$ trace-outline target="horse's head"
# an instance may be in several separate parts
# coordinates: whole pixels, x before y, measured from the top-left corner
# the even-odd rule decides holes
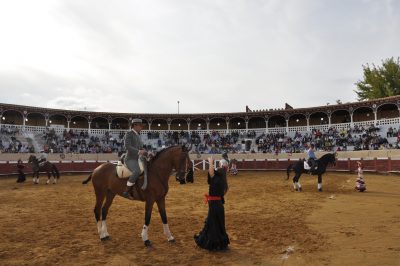
[[[326,154],[327,158],[327,163],[333,166],[336,166],[336,162],[337,154],[336,152],[334,153],[332,153]]]
[[[332,165],[335,166],[336,166],[336,162],[338,155],[336,151],[333,155],[334,155],[333,158],[333,160]]]
[[[177,147],[177,151],[178,155],[173,157],[175,157],[173,168],[174,167],[177,171],[176,177],[180,182],[180,183],[184,184],[185,182],[185,176],[189,169],[191,165],[191,162],[189,156],[189,152],[192,148],[192,145],[189,146],[185,145],[180,146],[182,147]]]
[[[28,159],[28,163],[32,163],[36,160],[36,156],[34,155],[30,155]]]

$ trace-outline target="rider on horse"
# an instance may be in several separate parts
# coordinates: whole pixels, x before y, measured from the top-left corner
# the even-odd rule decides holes
[[[222,155],[222,161],[221,159],[220,164],[225,166],[229,166],[230,160],[229,160],[227,152],[224,152]],[[227,168],[226,170],[228,170]]]
[[[39,165],[42,165],[47,161],[48,155],[44,150],[41,150],[40,153],[39,159],[38,161]]]
[[[137,180],[141,173],[138,160],[139,158],[144,164],[144,174],[147,175],[147,167],[146,163],[147,161],[145,157],[146,152],[143,148],[143,142],[142,142],[139,134],[142,129],[142,119],[133,119],[132,121],[131,130],[126,133],[124,141],[125,148],[127,152],[125,159],[125,163],[126,165],[132,173],[127,182],[127,187],[123,193],[123,197],[132,199],[131,193],[134,186]]]
[[[310,167],[310,173],[311,173],[316,169],[317,165],[317,159],[314,150],[315,146],[311,142],[310,147],[307,151],[308,159],[308,164]]]

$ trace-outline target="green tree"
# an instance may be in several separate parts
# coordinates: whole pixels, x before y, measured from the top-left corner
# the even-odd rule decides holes
[[[358,100],[367,100],[398,95],[400,95],[400,62],[398,57],[396,61],[393,57],[382,61],[382,66],[375,66],[373,63],[371,68],[369,64],[363,65],[364,79],[359,81],[354,84],[358,87],[355,91],[358,96]]]

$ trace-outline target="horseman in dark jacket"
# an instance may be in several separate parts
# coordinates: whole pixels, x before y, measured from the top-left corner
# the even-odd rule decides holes
[[[125,164],[133,174],[128,178],[126,190],[122,193],[124,197],[132,199],[132,189],[141,173],[138,161],[139,157],[144,164],[144,173],[147,177],[147,172],[146,157],[145,159],[146,152],[143,147],[143,142],[142,142],[139,134],[142,129],[142,119],[133,119],[132,122],[131,129],[125,135],[124,143],[127,153],[125,159]]]

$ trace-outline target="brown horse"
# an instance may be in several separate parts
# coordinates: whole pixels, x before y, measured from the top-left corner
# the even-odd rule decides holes
[[[169,190],[168,182],[173,169],[177,170],[179,179],[185,179],[185,175],[187,171],[190,160],[188,154],[191,148],[184,146],[172,146],[161,151],[149,162],[148,171],[148,183],[146,189],[142,191],[143,178],[139,179],[134,189],[133,195],[135,200],[145,201],[145,223],[142,230],[141,236],[146,246],[152,245],[148,238],[148,227],[150,223],[153,206],[156,202],[162,220],[164,232],[169,242],[174,242],[174,238],[169,229],[165,207],[165,198]],[[96,196],[96,202],[94,210],[95,217],[97,224],[98,231],[101,240],[106,240],[110,237],[107,230],[106,221],[108,211],[116,195],[122,196],[127,182],[127,178],[118,178],[116,172],[116,165],[109,163],[104,163],[96,168],[88,178],[81,183],[87,184],[91,178],[93,184]]]
[[[39,163],[39,161],[35,155],[30,155],[30,156],[27,162],[32,164],[33,176],[33,183],[35,184],[39,184],[39,172],[46,172],[48,179],[46,183],[47,185],[48,183],[49,185],[51,176],[53,176],[53,184],[56,184],[58,179],[60,178],[60,175],[58,170],[56,166],[48,161],[41,163]]]

